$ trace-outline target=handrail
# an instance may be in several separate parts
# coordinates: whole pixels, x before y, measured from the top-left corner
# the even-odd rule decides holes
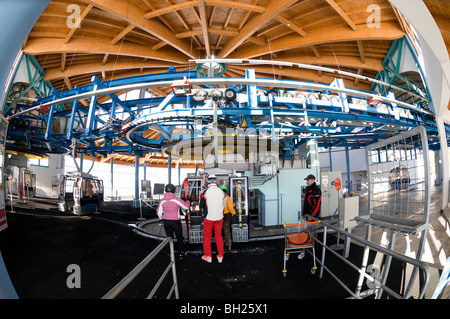
[[[101,299],[114,299],[122,290],[126,288],[131,281],[158,255],[168,243],[170,247],[170,254],[171,260],[169,264],[152,290],[146,299],[151,299],[154,295],[161,284],[172,268],[173,283],[174,282],[168,294],[167,299],[169,299],[175,291],[175,298],[179,299],[178,283],[177,280],[175,264],[175,257],[173,239],[170,237],[168,237],[159,245],[126,276],[115,286],[106,294]]]
[[[431,299],[439,299],[441,295],[450,284],[450,256],[447,260],[440,278],[439,282]]]
[[[222,63],[241,64],[245,62],[252,64],[266,64],[292,67],[297,65],[299,68],[303,68],[312,70],[328,72],[328,73],[344,75],[352,77],[356,79],[365,80],[374,83],[382,85],[388,88],[395,89],[412,95],[422,100],[426,100],[424,97],[405,89],[398,86],[393,85],[389,83],[355,73],[343,71],[342,70],[307,64],[292,62],[278,61],[270,60],[248,59],[199,59],[195,60],[189,60],[190,62],[201,63]]]
[[[202,78],[198,79],[190,79],[191,86],[198,85],[229,85],[238,83],[242,85],[254,85],[268,87],[276,87],[300,89],[323,91],[327,91],[337,93],[343,93],[352,96],[357,96],[369,99],[378,95],[372,93],[346,88],[332,87],[328,85],[309,82],[304,82],[288,80],[254,79],[240,78]],[[160,87],[170,87],[174,81],[160,81],[137,83],[122,85],[94,90],[77,94],[70,96],[57,99],[40,104],[47,107],[53,105],[62,104],[71,102],[75,100],[84,99],[88,99],[94,96],[114,94],[119,92],[140,89]],[[381,97],[385,103],[394,104],[417,112],[430,115],[434,115],[431,111],[417,107],[408,103],[387,97]]]
[[[366,246],[366,250],[370,247],[388,256],[389,262],[392,257],[404,262],[412,264],[415,267],[422,269],[425,277],[423,287],[420,292],[419,299],[423,298],[430,278],[429,269],[427,264],[420,261],[398,253],[394,251],[381,246],[362,238],[330,224],[322,220],[321,224],[324,226],[324,235],[323,242],[316,238],[316,241],[323,246],[322,253],[322,261],[315,257],[321,266],[320,273],[320,278],[322,278],[323,271],[324,269],[345,289],[355,298],[360,298],[363,294],[358,290],[362,287],[357,287],[356,293],[354,293],[341,281],[325,265],[325,251],[327,250],[331,252],[354,269],[360,274],[360,279],[358,285],[362,284],[362,280],[364,277],[373,282],[376,282],[378,286],[370,291],[370,293],[380,293],[385,290],[390,295],[396,298],[408,298],[408,291],[404,297],[396,293],[388,287],[384,285],[386,280],[387,274],[389,270],[389,266],[386,267],[383,274],[380,274],[380,278],[376,278],[366,272],[367,265],[363,259],[363,266],[359,267],[353,264],[344,257],[340,255],[330,248],[326,246],[326,236],[328,227]],[[320,220],[316,218],[308,215],[307,216],[314,220]],[[415,279],[411,277],[410,282],[410,286]],[[364,253],[368,257],[368,251]],[[379,280],[382,276],[383,280]]]
[[[316,224],[321,222],[319,219],[318,221],[308,222],[304,222],[289,224],[287,223],[283,224],[283,227],[296,226],[303,225]]]

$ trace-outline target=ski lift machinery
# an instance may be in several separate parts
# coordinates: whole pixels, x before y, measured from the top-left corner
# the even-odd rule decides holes
[[[249,194],[248,181],[248,177],[244,176],[238,176],[230,174],[215,174],[217,178],[217,186],[225,185],[228,190],[228,194],[231,198],[236,211],[237,218],[232,220],[231,228],[232,232],[233,242],[248,242],[249,205],[248,200]],[[188,233],[188,239],[189,243],[203,243],[203,217],[199,206],[201,193],[207,188],[207,174],[202,175],[188,175],[180,189],[180,198],[185,199],[190,199],[190,208],[186,215],[186,221]]]

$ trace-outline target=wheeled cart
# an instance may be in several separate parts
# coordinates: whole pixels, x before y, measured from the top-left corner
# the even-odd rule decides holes
[[[313,253],[313,266],[311,270],[311,274],[315,274],[317,267],[316,268],[315,251],[314,244],[315,236],[317,232],[318,228],[317,224],[321,221],[314,221],[312,222],[303,222],[291,224],[284,224],[285,241],[284,256],[284,260],[283,277],[286,277],[287,270],[286,267],[286,262],[289,258],[289,255],[293,253],[298,253],[298,259],[303,259],[304,257],[305,250],[311,248]]]

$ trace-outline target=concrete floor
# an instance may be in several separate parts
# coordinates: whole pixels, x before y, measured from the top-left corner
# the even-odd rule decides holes
[[[111,287],[111,282],[117,281],[137,264],[159,241],[165,237],[165,233],[153,209],[143,208],[143,221],[139,220],[141,214],[139,209],[131,208],[131,202],[105,202],[105,212],[92,215],[94,219],[90,217],[62,216],[55,212],[47,216],[42,213],[42,208],[48,208],[45,203],[36,203],[36,213],[9,214],[11,227],[1,236],[10,237],[9,243],[3,242],[4,252],[11,264],[15,263],[20,264],[24,259],[20,252],[26,249],[33,252],[33,258],[45,260],[46,255],[36,257],[34,251],[44,247],[53,259],[65,258],[66,252],[71,259],[74,251],[83,259],[89,256],[89,266],[92,271],[92,281],[102,273],[103,269],[107,269],[110,259],[114,254],[116,274],[112,281],[110,277],[101,280],[82,295],[74,295],[83,298],[98,298]],[[249,243],[236,244],[237,248],[229,256],[230,264],[217,274],[219,284],[227,283],[227,287],[244,298],[246,286],[254,285],[253,279],[262,274],[266,276],[268,269],[248,268],[248,273],[239,271],[243,258],[260,258],[264,265],[264,255],[273,254],[276,262],[270,276],[277,275],[273,278],[275,286],[281,287],[278,277],[281,272],[279,255],[284,245],[284,232],[283,228],[265,229],[250,227]],[[430,214],[429,228],[426,245],[422,260],[430,265],[431,277],[426,298],[430,297],[434,291],[446,259],[450,254],[450,226],[445,216],[440,214],[440,187],[433,187]],[[75,291],[42,289],[42,285],[31,287],[25,284],[28,273],[15,268],[13,276],[24,284],[19,288],[22,295],[32,298],[39,294],[53,298],[73,298]],[[187,260],[177,261],[178,268],[182,275],[191,271],[194,264],[197,270],[209,266],[201,261],[202,245],[197,245],[190,248]],[[413,258],[418,240],[417,236],[405,236],[399,234],[396,241],[395,251]],[[285,294],[287,298],[302,298],[301,291],[294,288],[305,282],[305,276],[295,278],[290,270],[289,289],[286,285],[286,292],[291,291],[292,295]],[[386,231],[373,228],[371,241],[385,246]],[[360,196],[359,216],[369,213],[367,197]],[[51,222],[56,224],[53,228],[36,228],[28,221]],[[357,226],[350,231],[361,237],[365,236],[365,226]],[[196,298],[207,298],[209,287],[199,288]],[[19,209],[30,209],[31,204],[14,204]],[[58,258],[50,248],[56,247],[56,242],[62,247],[58,248]],[[117,248],[113,253],[109,242],[116,242]],[[140,254],[132,255],[128,248],[134,246],[133,251],[138,250]],[[227,291],[215,291],[214,298],[220,298],[220,294]],[[92,250],[98,251],[97,259],[92,259]],[[48,277],[48,284],[54,286],[52,277]],[[28,232],[26,236],[18,233],[19,229]],[[244,285],[238,291],[235,282]],[[64,272],[58,280],[62,280],[68,275]],[[50,267],[44,265],[43,271],[47,273]],[[351,252],[360,253],[359,249],[351,248]],[[192,294],[192,290],[185,290],[184,295]],[[202,285],[200,276],[197,281],[196,285]],[[104,261],[102,257],[103,250],[107,256]],[[114,229],[107,224],[118,225]],[[38,267],[32,272],[38,275]],[[311,260],[305,262],[310,268]],[[152,238],[146,244],[146,237]],[[307,274],[309,269],[301,269]],[[25,240],[29,237],[36,241]],[[235,274],[226,274],[232,270]],[[59,270],[62,262],[58,261]],[[268,297],[261,292],[260,296]],[[43,241],[48,246],[42,246]],[[92,227],[87,227],[92,222]],[[266,290],[269,295],[271,290]]]
[[[426,242],[421,260],[429,265],[430,275],[430,280],[426,296],[430,298],[440,278],[440,274],[450,254],[450,229],[449,216],[440,213],[441,199],[441,186],[433,186],[431,193],[430,215]],[[397,232],[395,242],[394,251],[411,258],[416,259],[416,254],[420,239],[420,235],[409,235]],[[149,220],[135,224],[141,229],[137,233],[146,236],[152,236],[159,239],[164,238],[165,234],[160,221],[158,220]],[[249,241],[256,241],[261,239],[271,238],[273,239],[284,238],[284,229],[280,228],[263,229],[259,228],[255,228],[250,225]],[[383,247],[387,247],[389,240],[389,231],[381,228],[373,227],[370,241]],[[369,215],[368,196],[359,196],[359,216]],[[362,238],[366,238],[367,226],[363,224],[360,224],[349,230],[353,234]],[[362,245],[358,242],[351,239],[351,242],[357,245]],[[340,244],[343,244],[343,236],[340,236]],[[187,239],[186,227],[184,227],[185,233],[184,235]],[[407,268],[413,268],[409,264]]]
[[[448,216],[440,214],[441,194],[441,186],[432,186],[431,201],[429,222],[427,238],[427,242],[425,246],[422,261],[427,263],[432,267],[439,269],[443,268],[447,259],[450,255],[450,226]],[[420,238],[418,235],[404,235],[400,233],[396,238],[394,251],[412,258],[416,258],[416,252]],[[259,227],[255,228],[250,224],[249,241],[256,240],[260,238],[284,238],[284,228],[270,228],[268,229]],[[145,221],[135,224],[142,230],[141,234],[145,236],[147,234],[160,239],[166,237],[159,220],[154,219]],[[386,246],[388,242],[388,231],[380,228],[373,228],[370,241],[379,245]],[[369,215],[368,200],[368,196],[359,196],[359,216]],[[362,224],[350,229],[350,232],[365,239],[367,226]],[[186,227],[184,227],[184,235],[187,239]]]

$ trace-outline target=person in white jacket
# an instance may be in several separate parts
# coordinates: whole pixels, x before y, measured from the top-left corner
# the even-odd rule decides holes
[[[222,262],[224,253],[224,245],[222,235],[223,212],[226,205],[226,197],[224,193],[217,185],[215,176],[211,175],[208,180],[208,188],[200,195],[200,207],[202,210],[204,218],[203,239],[203,244],[204,254],[201,258],[209,263],[212,262],[211,243],[213,229],[214,231],[216,244],[218,252],[217,259],[220,264]]]

